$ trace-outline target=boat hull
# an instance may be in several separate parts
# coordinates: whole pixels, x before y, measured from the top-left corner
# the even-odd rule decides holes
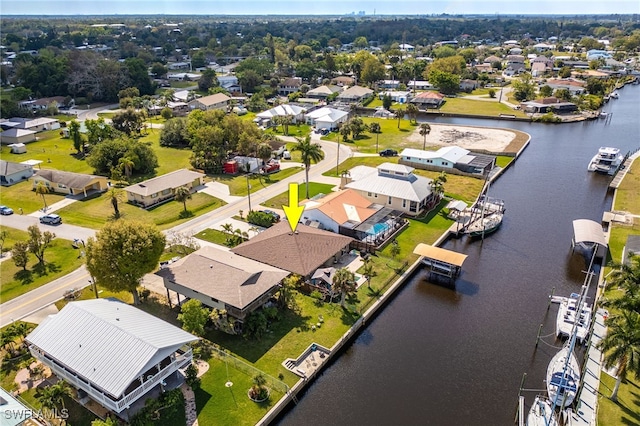
[[[556,337],[570,337],[576,323],[576,337],[578,341],[582,343],[587,339],[589,331],[591,318],[591,308],[588,304],[583,302],[581,307],[578,310],[578,300],[574,297],[570,297],[561,299],[556,321]]]
[[[479,219],[475,222],[469,225],[466,231],[469,236],[473,238],[476,238],[493,233],[499,229],[502,223],[503,215],[500,213],[494,213],[486,217]]]
[[[546,397],[537,396],[528,414],[526,424],[528,426],[557,426],[557,422],[554,410],[553,411],[551,402]]]
[[[571,405],[576,397],[578,385],[580,380],[580,372],[579,365],[575,356],[569,346],[565,345],[552,359],[549,364],[547,371],[547,388],[549,399],[553,405],[564,407]]]

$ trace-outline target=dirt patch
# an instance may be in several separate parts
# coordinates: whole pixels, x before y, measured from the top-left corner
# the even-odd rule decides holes
[[[501,152],[517,152],[526,142],[529,138],[527,134],[519,131],[480,127],[452,125],[431,124],[431,130],[430,134],[426,136],[426,145],[438,147],[447,146],[458,146],[462,148],[474,151]],[[407,137],[407,141],[412,143],[419,144],[424,142],[424,138],[419,132],[418,127],[411,135]]]

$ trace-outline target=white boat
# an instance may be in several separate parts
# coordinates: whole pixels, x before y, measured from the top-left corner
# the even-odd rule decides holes
[[[552,408],[552,404],[546,397],[540,396],[536,396],[534,403],[531,407],[527,417],[526,426],[557,426],[558,423],[553,409]]]
[[[566,407],[572,404],[576,396],[580,379],[580,370],[578,362],[573,352],[573,338],[571,344],[567,343],[551,360],[547,369],[546,381],[548,394],[552,405]]]
[[[559,338],[565,336],[569,337],[572,335],[574,324],[576,328],[576,339],[580,342],[584,342],[588,336],[591,318],[591,307],[584,301],[579,308],[578,303],[579,295],[574,293],[568,298],[561,298],[559,308],[556,320],[556,334]]]
[[[487,216],[481,217],[477,219],[468,225],[465,232],[472,237],[481,237],[496,231],[500,226],[502,222],[503,217],[503,213],[499,212],[494,212]]]
[[[619,93],[617,91],[613,91],[610,95],[610,98],[614,99],[618,99],[619,97]]]
[[[588,171],[610,174],[610,175],[614,174],[623,161],[624,157],[620,153],[620,149],[613,147],[600,147],[597,154],[593,157],[588,166]]]

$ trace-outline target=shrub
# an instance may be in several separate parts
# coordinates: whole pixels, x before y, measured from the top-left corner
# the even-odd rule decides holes
[[[247,221],[248,223],[263,227],[269,227],[273,225],[275,218],[271,215],[267,213],[258,211],[250,211],[247,216]]]

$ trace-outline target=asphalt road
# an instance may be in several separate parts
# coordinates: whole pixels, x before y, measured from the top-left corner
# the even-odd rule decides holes
[[[40,310],[63,298],[66,291],[73,288],[83,288],[90,285],[90,277],[84,266],[73,272],[10,301],[0,304],[0,328]],[[237,214],[239,210],[248,211],[249,198],[243,198],[235,202],[226,205],[175,227],[170,230],[188,234],[197,233]],[[338,143],[321,141],[318,135],[312,133],[312,140],[321,144],[326,157],[322,161],[310,167],[309,180],[312,181],[337,165],[338,161]],[[256,192],[251,195],[251,205],[254,210],[258,208],[259,204],[279,194],[288,190],[289,183],[303,183],[305,178],[304,170],[290,177]],[[40,225],[41,230],[51,230],[59,238],[72,240],[76,238],[86,240],[90,237],[95,235],[95,230],[80,227],[63,223],[59,225]],[[38,218],[25,215],[14,214],[9,216],[0,216],[0,223],[4,226],[25,230],[32,224],[38,224]],[[353,155],[351,149],[344,145],[340,145],[339,161],[342,162]]]

